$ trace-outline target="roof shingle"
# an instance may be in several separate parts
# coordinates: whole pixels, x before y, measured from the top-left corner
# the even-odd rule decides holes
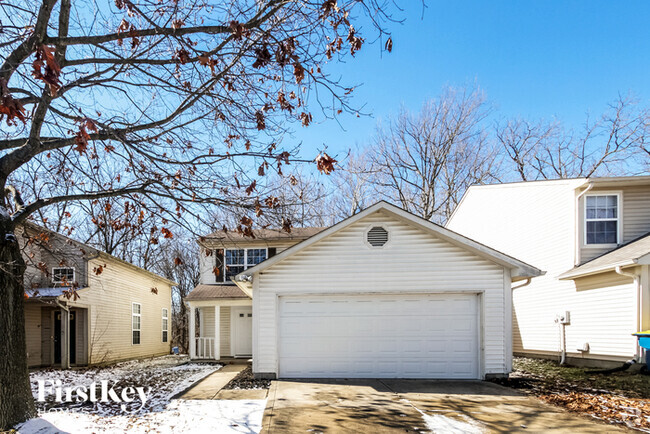
[[[196,286],[185,299],[187,301],[211,300],[218,299],[228,299],[239,298],[246,299],[250,298],[239,287],[232,285],[219,285],[201,284]]]

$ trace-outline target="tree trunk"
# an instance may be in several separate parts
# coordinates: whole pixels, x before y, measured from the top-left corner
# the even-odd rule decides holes
[[[24,319],[24,287],[23,278],[25,270],[25,264],[17,241],[13,233],[13,224],[5,217],[0,217],[0,431],[9,429],[16,424],[24,421],[36,415],[33,397],[31,392],[27,362],[26,344]]]

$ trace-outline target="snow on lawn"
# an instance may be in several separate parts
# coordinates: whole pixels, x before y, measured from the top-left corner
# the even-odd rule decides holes
[[[145,406],[138,399],[126,405],[126,412],[121,407],[122,403],[88,402],[59,403],[54,393],[47,393],[45,402],[36,402],[40,416],[16,427],[19,432],[24,434],[77,433],[121,433],[125,432],[146,433],[154,432],[167,433],[213,432],[226,433],[256,433],[260,431],[266,400],[213,401],[181,400],[172,398],[196,382],[219,369],[220,365],[189,363],[186,356],[165,356],[148,360],[125,362],[108,367],[67,370],[44,369],[32,372],[30,376],[33,396],[38,399],[39,380],[47,382],[49,392],[53,392],[50,381],[61,380],[62,387],[89,386],[93,383],[100,385],[105,379],[119,395],[122,389],[128,387],[143,387],[147,394]]]
[[[126,415],[112,416],[96,416],[84,413],[60,412],[49,412],[27,422],[17,428],[20,434],[87,433],[157,433],[168,434],[203,433],[260,433],[266,400],[172,400],[164,411],[152,412],[135,417]]]
[[[79,386],[90,387],[93,382],[99,390],[101,382],[105,380],[119,394],[124,387],[143,387],[145,391],[151,388],[147,395],[147,400],[144,407],[138,398],[126,405],[126,411],[140,414],[164,409],[172,397],[206,376],[219,369],[220,365],[189,363],[189,357],[169,355],[145,360],[125,362],[106,367],[62,370],[48,369],[34,371],[29,375],[34,399],[38,398],[39,379],[46,382],[47,392],[54,392],[50,381],[60,380],[63,388]],[[55,401],[56,395],[52,393],[46,393],[45,402],[36,402],[38,411],[45,411],[53,409],[80,410],[97,415],[112,415],[125,413],[121,407],[122,403],[105,402],[60,403]]]

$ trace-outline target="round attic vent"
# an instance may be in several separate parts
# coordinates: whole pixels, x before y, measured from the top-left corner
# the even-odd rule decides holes
[[[388,232],[382,227],[376,226],[372,228],[367,232],[367,241],[371,246],[376,247],[382,247],[387,243],[388,239]]]

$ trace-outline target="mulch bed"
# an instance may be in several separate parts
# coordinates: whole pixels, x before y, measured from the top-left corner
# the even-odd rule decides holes
[[[242,371],[226,385],[223,389],[229,390],[234,389],[270,389],[271,380],[263,379],[255,379],[252,370],[251,366],[249,366]]]

